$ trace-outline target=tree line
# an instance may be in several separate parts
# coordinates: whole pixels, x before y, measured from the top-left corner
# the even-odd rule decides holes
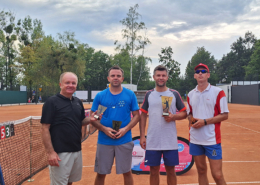
[[[150,57],[145,55],[145,51],[148,46],[152,44],[147,35],[147,29],[145,23],[140,20],[142,15],[138,13],[138,4],[130,8],[126,16],[119,22],[123,25],[122,36],[125,42],[121,43],[117,40],[114,42],[116,54],[109,55],[100,50],[97,51],[86,43],[82,43],[76,39],[74,32],[66,31],[63,33],[58,33],[56,38],[50,35],[45,35],[41,21],[28,16],[23,19],[16,20],[13,12],[1,10],[0,15],[0,74],[1,90],[17,90],[20,85],[25,85],[30,92],[34,89],[42,88],[42,95],[48,96],[59,92],[59,77],[62,72],[71,71],[78,75],[79,80],[77,90],[84,90],[88,89],[99,90],[105,89],[107,85],[107,72],[110,67],[114,65],[119,65],[124,71],[124,83],[129,83],[136,84],[139,90],[146,90],[154,88],[154,84],[148,65],[152,61]],[[196,82],[193,77],[194,73],[194,67],[199,63],[203,63],[209,66],[211,76],[209,80],[210,84],[225,83],[229,83],[233,80],[259,80],[260,71],[260,42],[251,31],[247,31],[244,37],[239,37],[230,47],[230,52],[226,54],[219,60],[215,59],[213,55],[203,47],[198,47],[196,52],[188,62],[184,75],[180,75],[180,63],[173,58],[173,51],[171,46],[164,46],[158,55],[159,59],[159,63],[166,66],[169,71],[169,79],[166,86],[177,90],[183,95],[196,86]]]

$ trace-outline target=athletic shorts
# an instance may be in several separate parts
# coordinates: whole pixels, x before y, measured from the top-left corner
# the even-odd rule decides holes
[[[59,167],[55,166],[49,166],[50,177],[51,183],[49,184],[54,185],[62,185],[81,180],[82,174],[82,152],[80,151],[76,152],[70,152],[58,153],[58,155],[61,160],[60,162],[59,160]]]
[[[95,166],[94,171],[98,173],[99,174],[110,174],[111,172],[112,167],[115,157],[116,167],[116,172],[117,174],[121,174],[129,172],[131,170],[132,158],[132,153],[134,145],[132,141],[121,145],[107,145],[97,144],[97,149],[96,153]]]
[[[199,145],[191,143],[189,145],[189,150],[190,154],[194,156],[205,155],[209,158],[215,160],[223,159],[222,158],[222,149],[221,144],[209,145]]]
[[[158,166],[163,163],[166,165],[164,166],[175,166],[179,164],[179,161],[178,150],[166,150],[158,151],[150,150],[146,150],[145,157],[145,165],[152,166]],[[163,154],[163,161],[161,158]]]

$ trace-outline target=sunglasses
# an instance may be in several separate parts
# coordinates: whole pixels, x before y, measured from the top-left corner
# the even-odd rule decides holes
[[[203,69],[204,70],[196,70],[195,73],[198,74],[201,72],[203,74],[207,73],[207,70]]]

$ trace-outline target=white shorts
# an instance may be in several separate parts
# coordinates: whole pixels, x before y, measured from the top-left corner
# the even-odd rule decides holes
[[[49,184],[54,185],[67,185],[68,183],[75,182],[81,180],[82,174],[82,152],[80,151],[76,152],[69,152],[59,153],[58,155],[61,160],[60,162],[59,160],[59,167],[55,166],[49,166],[50,177],[51,183]]]

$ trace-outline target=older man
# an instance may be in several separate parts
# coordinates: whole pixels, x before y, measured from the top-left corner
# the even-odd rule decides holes
[[[77,98],[72,96],[76,90],[78,79],[75,73],[70,72],[66,72],[60,75],[60,83],[59,83],[61,91],[57,94],[49,98],[45,103],[42,110],[42,116],[41,120],[42,126],[42,133],[43,143],[45,147],[48,159],[51,182],[51,185],[71,185],[72,183],[80,180],[82,175],[82,165],[81,142],[81,129],[83,125],[86,125],[91,122],[95,121],[94,114],[92,114],[91,118],[85,118],[85,113],[83,105],[81,101]]]

